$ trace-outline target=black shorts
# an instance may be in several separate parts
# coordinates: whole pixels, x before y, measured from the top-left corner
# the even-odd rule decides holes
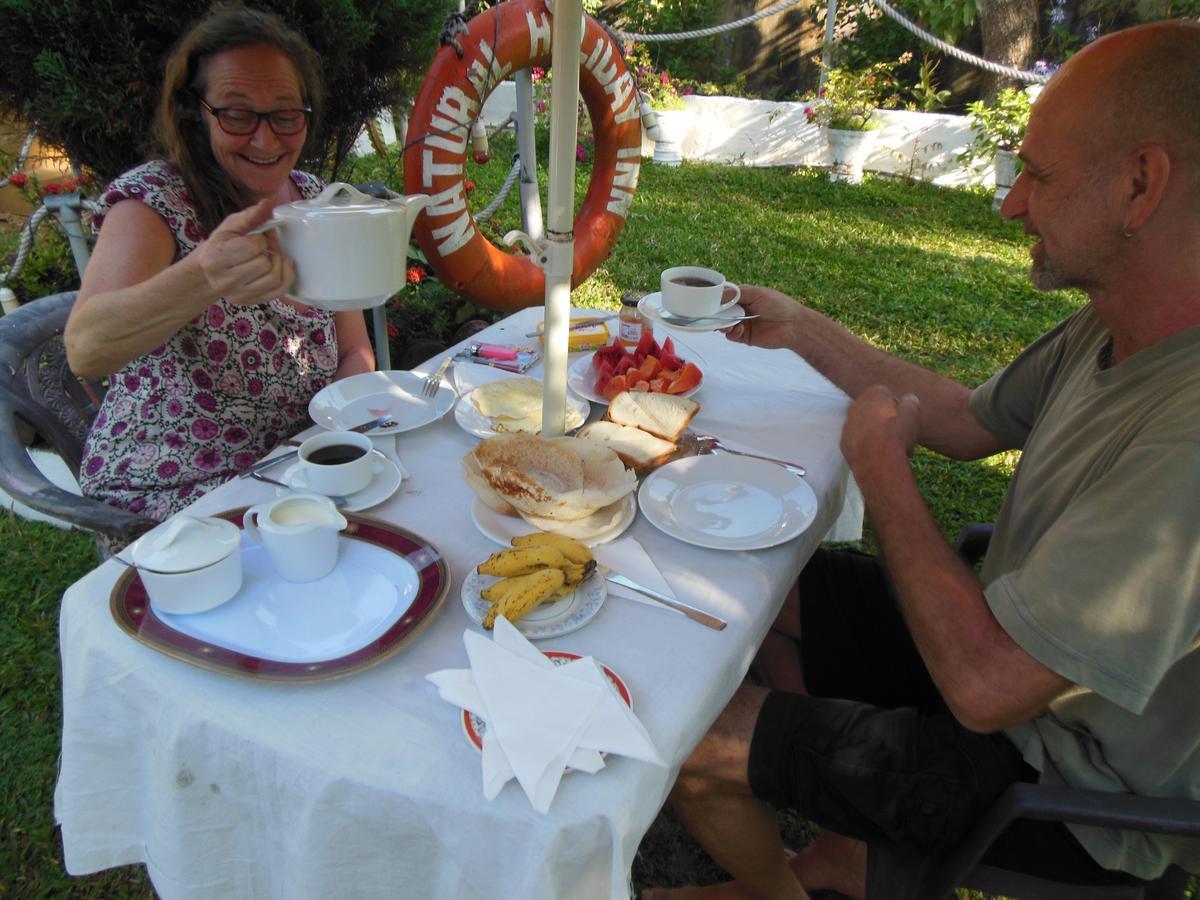
[[[1037,782],[1039,772],[1024,762],[1014,744],[1001,733],[979,734],[962,727],[945,707],[910,637],[884,569],[875,558],[858,553],[819,550],[800,576],[802,664],[809,696],[773,691],[764,702],[750,748],[749,779],[754,795],[778,807],[791,808],[830,831],[868,841],[881,838],[928,853],[942,853],[956,845],[1012,782]],[[1018,820],[994,845],[983,860],[998,866],[1096,884],[1134,879],[1101,868],[1061,823]]]

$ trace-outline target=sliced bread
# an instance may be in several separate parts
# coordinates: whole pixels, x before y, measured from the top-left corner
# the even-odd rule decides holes
[[[635,427],[667,441],[674,442],[678,440],[701,407],[696,401],[677,395],[637,391],[628,391],[617,394],[610,402],[606,418],[613,422]]]
[[[676,445],[639,428],[614,422],[601,420],[587,425],[577,433],[577,437],[598,443],[613,450],[624,464],[639,474],[662,464],[676,449]]]

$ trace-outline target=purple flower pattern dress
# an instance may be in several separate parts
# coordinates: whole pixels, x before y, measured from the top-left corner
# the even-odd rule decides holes
[[[233,306],[221,298],[159,347],[130,362],[110,379],[110,386],[84,447],[80,479],[83,494],[156,520],[165,519],[262,457],[277,444],[311,424],[306,410],[309,399],[333,379],[339,362],[333,312],[317,309],[300,310],[278,298],[260,306]],[[118,201],[139,200],[165,220],[176,240],[175,262],[191,253],[205,237],[183,180],[169,163],[153,160],[122,175],[108,186],[93,222],[100,229],[105,212]],[[317,177],[296,170],[289,176],[305,198],[315,197],[323,186]]]

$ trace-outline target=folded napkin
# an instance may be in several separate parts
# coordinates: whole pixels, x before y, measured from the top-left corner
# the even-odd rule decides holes
[[[665,765],[640,722],[615,691],[591,656],[557,667],[522,636],[502,615],[496,619],[493,641],[471,630],[463,633],[471,668],[466,670],[441,670],[426,677],[437,686],[442,698],[481,717],[489,724],[483,738],[483,776],[485,797],[490,800],[514,776],[537,811],[546,813],[567,767],[594,774],[604,766],[600,753],[611,752]]]
[[[635,538],[625,537],[608,543],[595,546],[592,550],[599,565],[624,576],[648,588],[678,599],[671,587],[640,543]],[[606,585],[609,594],[625,597],[677,615],[684,614],[655,601],[632,589],[610,582]]]
[[[400,457],[398,451],[400,434],[384,433],[370,436],[372,445],[394,463],[400,471],[402,480],[407,481],[412,477]]]

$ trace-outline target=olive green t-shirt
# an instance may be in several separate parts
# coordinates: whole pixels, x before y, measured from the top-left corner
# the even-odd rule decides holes
[[[1143,795],[1200,798],[1200,327],[1180,332],[1112,367],[1102,368],[1101,355],[1111,337],[1089,305],[1038,339],[1009,366],[973,392],[970,405],[977,418],[1009,447],[1022,449],[982,571],[987,602],[1002,627],[1027,653],[1074,684],[1031,722],[1005,730],[1046,782]],[[1200,871],[1200,841],[1072,825],[1077,838],[1102,865],[1152,879],[1173,861],[1189,871]]]

